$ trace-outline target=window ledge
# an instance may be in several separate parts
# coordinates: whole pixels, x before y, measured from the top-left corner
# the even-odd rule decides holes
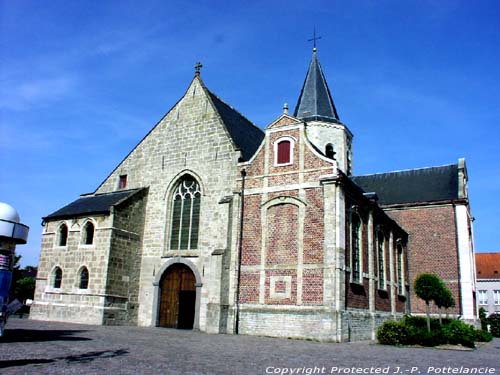
[[[351,279],[350,284],[354,286],[364,287],[364,285],[362,281],[360,280],[352,280]]]
[[[184,257],[199,257],[200,255],[200,250],[175,250],[173,251],[169,251],[165,253],[162,257],[163,258]]]

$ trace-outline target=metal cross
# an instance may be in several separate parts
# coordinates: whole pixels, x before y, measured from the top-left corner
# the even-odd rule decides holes
[[[195,65],[195,74],[198,75],[200,74],[200,71],[203,66],[201,63],[202,62],[197,62]]]
[[[313,41],[313,46],[315,51],[316,49],[316,40],[318,40],[322,38],[321,36],[317,37],[316,36],[316,32],[314,27],[313,34],[313,38],[307,40],[309,41]]]

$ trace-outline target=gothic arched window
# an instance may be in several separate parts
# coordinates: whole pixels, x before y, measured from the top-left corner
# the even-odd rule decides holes
[[[385,238],[384,234],[380,229],[377,234],[377,248],[378,266],[379,289],[384,289],[386,288],[385,269]]]
[[[59,227],[58,232],[58,246],[65,246],[67,245],[68,233],[68,228],[66,224],[64,223]]]
[[[53,272],[53,288],[59,288],[61,287],[62,279],[62,272],[61,268],[57,267],[56,267]]]
[[[361,238],[361,219],[358,214],[353,213],[351,216],[351,259],[352,277],[352,281],[357,282],[361,282]]]
[[[87,268],[85,267],[83,267],[80,272],[79,275],[79,289],[88,289],[89,279],[89,273]]]
[[[188,250],[197,249],[199,228],[201,193],[199,184],[192,176],[186,175],[179,182],[174,190],[172,197],[172,208],[171,225],[170,250]]]
[[[83,244],[88,245],[89,245],[93,244],[95,227],[94,228],[94,224],[90,221],[89,221],[84,225],[83,232]]]

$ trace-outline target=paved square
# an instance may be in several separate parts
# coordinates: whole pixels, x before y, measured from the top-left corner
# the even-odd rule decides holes
[[[0,343],[0,374],[135,374],[296,374],[371,374],[384,373],[405,375],[432,374],[465,374],[469,373],[500,374],[500,338],[473,351],[466,351],[389,347],[366,342],[339,344],[247,336],[221,335],[211,335],[197,332],[158,328],[95,326],[36,321],[11,318],[8,323],[6,335]]]

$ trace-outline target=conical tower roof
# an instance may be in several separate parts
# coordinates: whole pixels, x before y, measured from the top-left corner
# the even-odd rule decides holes
[[[309,67],[294,113],[294,117],[305,120],[317,120],[331,122],[341,122],[336,109],[329,89],[327,83],[317,56],[317,51],[314,47],[312,58]]]

